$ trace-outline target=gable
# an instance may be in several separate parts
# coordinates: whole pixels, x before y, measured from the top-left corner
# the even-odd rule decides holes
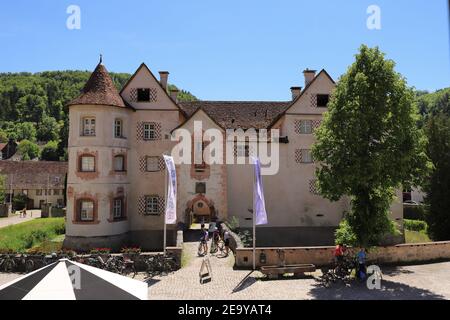
[[[206,112],[201,109],[198,109],[188,120],[174,130],[181,128],[189,130],[191,132],[193,132],[194,126],[194,121],[201,121],[202,123],[202,130],[206,130],[211,128],[218,129],[222,131],[225,130],[215,122]]]
[[[317,107],[317,95],[330,95],[335,87],[335,83],[325,70],[322,70],[312,81],[305,89],[297,100],[287,109],[286,114],[321,114],[327,111],[327,108]]]
[[[144,64],[142,64],[135,73],[125,85],[120,93],[123,99],[130,105],[137,110],[179,110],[178,106],[174,102],[163,88],[160,83],[155,77],[148,67]],[[138,102],[138,89],[149,89],[150,102]]]

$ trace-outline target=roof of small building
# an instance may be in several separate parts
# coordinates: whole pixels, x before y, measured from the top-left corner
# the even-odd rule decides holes
[[[101,63],[99,63],[91,75],[82,91],[81,95],[71,101],[68,105],[106,105],[127,108],[127,105],[119,94],[105,66]]]
[[[263,129],[268,127],[276,117],[283,113],[292,103],[292,101],[275,102],[271,101],[193,101],[189,102],[179,102],[180,108],[190,117],[200,108],[219,125],[223,128],[228,129],[236,129],[240,128],[245,129],[252,128],[259,129]]]
[[[63,188],[64,186],[65,176],[68,170],[68,166],[67,162],[37,161],[0,161],[0,175],[6,176],[6,183],[5,187],[9,189],[10,183],[14,189],[35,189],[56,188]]]

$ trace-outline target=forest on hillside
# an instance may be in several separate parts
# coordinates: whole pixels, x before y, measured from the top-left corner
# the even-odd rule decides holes
[[[68,129],[68,112],[66,104],[79,95],[92,72],[86,71],[50,71],[37,73],[0,73],[0,142],[6,142],[11,138],[19,143],[19,150],[25,160],[38,157],[44,160],[58,161],[67,159],[66,152]],[[132,75],[125,73],[111,73],[110,74],[118,90],[122,88]],[[178,97],[180,101],[189,101],[196,100],[196,96],[182,89]],[[175,89],[175,85],[169,85],[169,89]]]

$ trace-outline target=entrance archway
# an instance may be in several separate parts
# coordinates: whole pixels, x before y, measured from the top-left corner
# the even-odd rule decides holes
[[[207,223],[216,220],[216,213],[213,201],[208,199],[202,194],[195,197],[187,203],[187,206],[185,211],[186,215],[186,220],[189,226],[193,223],[200,223],[204,222]]]

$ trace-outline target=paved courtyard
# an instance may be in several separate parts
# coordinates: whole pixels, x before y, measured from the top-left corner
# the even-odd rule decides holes
[[[450,299],[450,262],[400,267],[383,268],[382,290],[369,290],[363,284],[355,283],[350,286],[339,284],[327,289],[319,286],[315,278],[320,276],[320,271],[300,279],[289,278],[278,280],[265,280],[261,273],[233,269],[234,259],[231,253],[229,257],[209,256],[212,269],[212,281],[205,284],[200,284],[199,273],[203,258],[197,256],[197,249],[199,236],[195,232],[188,235],[184,245],[187,263],[185,267],[176,272],[169,275],[146,280],[144,274],[138,274],[137,279],[148,282],[149,288],[149,299],[161,300],[176,299],[208,300],[217,299],[229,300],[244,299],[254,300],[303,299],[401,299]],[[0,274],[0,285],[8,282],[20,276],[15,274]]]
[[[450,262],[383,269],[382,290],[369,290],[365,285],[357,283],[350,286],[337,284],[330,288],[324,288],[318,284],[316,278],[321,275],[320,271],[300,279],[288,278],[277,280],[266,280],[260,272],[254,272],[233,269],[234,259],[232,255],[226,258],[211,256],[209,258],[212,268],[212,281],[205,284],[200,284],[199,273],[203,258],[196,256],[198,241],[194,242],[185,242],[184,247],[185,251],[189,253],[190,259],[188,265],[175,273],[147,281],[149,285],[149,299],[165,300],[170,299],[183,299],[204,300],[219,299],[224,300],[247,299],[251,300],[308,299],[413,299],[450,299]]]

